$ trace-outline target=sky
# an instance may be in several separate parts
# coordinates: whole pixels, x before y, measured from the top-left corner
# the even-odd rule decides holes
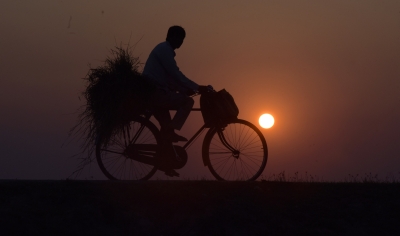
[[[287,177],[297,172],[301,175],[311,175],[321,180],[343,180],[352,175],[364,176],[370,173],[382,179],[400,175],[400,2],[395,0],[333,1],[302,0],[268,1],[211,0],[197,1],[172,0],[168,1],[112,1],[98,0],[76,1],[43,0],[39,1],[0,1],[1,32],[0,43],[0,104],[1,108],[0,125],[0,179],[66,179],[78,168],[81,140],[69,136],[69,130],[76,124],[78,111],[85,103],[81,94],[86,85],[83,79],[90,68],[101,65],[113,47],[120,45],[135,45],[133,52],[143,64],[154,46],[165,40],[167,29],[174,24],[184,26],[187,35],[184,44],[175,52],[178,65],[185,75],[199,84],[211,84],[217,91],[224,88],[232,94],[240,110],[239,117],[256,124],[262,131],[267,141],[269,152],[268,162],[262,177],[266,179],[285,170]],[[187,166],[178,171],[184,179],[213,178],[201,161],[201,138],[188,150],[189,160]],[[200,113],[192,113],[180,134],[189,137],[201,126],[202,119]],[[83,170],[77,179],[105,179],[95,162]],[[264,113],[271,113],[275,118],[275,125],[270,129],[262,129],[258,124],[258,117]]]

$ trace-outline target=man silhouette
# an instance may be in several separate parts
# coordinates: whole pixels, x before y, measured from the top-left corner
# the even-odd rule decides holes
[[[200,86],[185,76],[179,69],[175,60],[175,49],[180,48],[186,35],[185,30],[180,26],[171,26],[168,31],[166,41],[159,44],[152,50],[145,64],[144,69],[142,74],[154,84],[156,85],[157,89],[153,95],[151,103],[155,109],[154,115],[160,124],[161,128],[161,137],[172,142],[187,141],[187,139],[175,133],[175,130],[180,130],[185,122],[193,106],[194,101],[190,96],[194,94],[200,90],[200,92],[208,89],[208,86]],[[169,111],[169,110],[177,110],[175,115],[172,120]]]

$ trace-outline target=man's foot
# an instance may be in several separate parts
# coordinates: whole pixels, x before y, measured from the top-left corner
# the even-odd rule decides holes
[[[171,136],[168,137],[171,142],[187,141],[188,141],[188,139],[175,133],[174,131],[171,135]]]
[[[172,130],[166,131],[162,129],[161,130],[161,137],[166,140],[173,142],[185,141],[189,141],[186,138],[177,134]]]
[[[169,176],[170,177],[179,177],[180,176],[178,172],[177,173],[174,169],[170,169],[165,171],[165,175]]]

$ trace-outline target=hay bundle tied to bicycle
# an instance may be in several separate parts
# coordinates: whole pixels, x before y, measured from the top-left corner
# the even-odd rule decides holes
[[[117,47],[111,51],[111,56],[107,57],[103,65],[90,69],[86,77],[84,78],[87,82],[87,86],[83,93],[86,100],[86,104],[83,111],[80,115],[79,124],[75,127],[77,132],[81,134],[85,140],[83,145],[85,150],[94,148],[94,143],[99,143],[102,145],[106,145],[114,135],[127,126],[132,116],[141,114],[147,105],[149,95],[154,91],[155,87],[143,78],[139,70],[140,63],[139,58],[132,56],[129,48],[125,49]]]

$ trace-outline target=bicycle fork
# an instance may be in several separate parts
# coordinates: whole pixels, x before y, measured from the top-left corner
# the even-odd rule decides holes
[[[240,152],[240,151],[232,147],[225,138],[224,133],[223,135],[223,130],[221,129],[216,131],[218,132],[217,133],[219,138],[221,142],[226,148],[232,152],[232,156],[237,159],[239,158]]]

